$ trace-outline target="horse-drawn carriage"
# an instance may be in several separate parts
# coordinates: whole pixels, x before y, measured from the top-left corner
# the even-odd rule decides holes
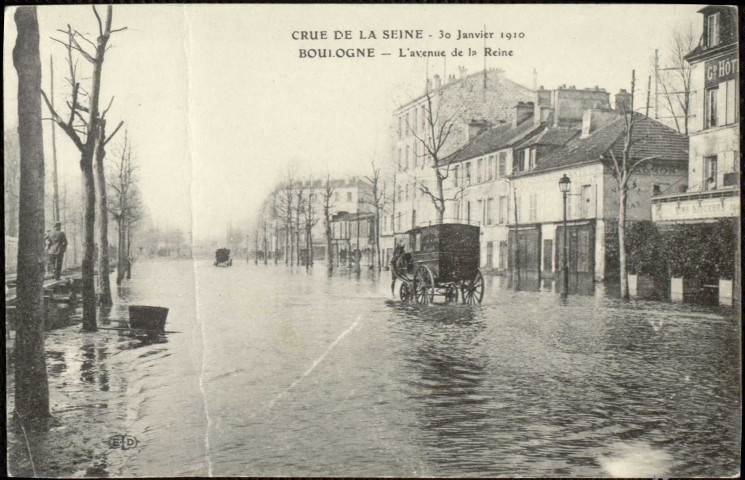
[[[479,243],[480,227],[464,224],[440,224],[414,228],[408,232],[408,248],[398,250],[391,262],[394,276],[402,282],[398,293],[403,302],[413,301],[420,304],[432,304],[435,295],[442,296],[447,303],[462,301],[467,304],[480,304],[483,298],[484,288],[484,279],[479,269],[480,257]]]
[[[214,265],[217,266],[232,266],[232,260],[230,256],[230,249],[225,248],[221,248],[216,250],[215,254],[215,258]]]

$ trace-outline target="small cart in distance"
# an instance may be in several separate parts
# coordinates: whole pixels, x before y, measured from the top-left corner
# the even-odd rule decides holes
[[[449,223],[414,228],[407,233],[409,237],[408,253],[400,255],[394,259],[393,266],[396,277],[401,280],[400,295],[402,301],[413,300],[420,304],[433,303],[435,294],[443,296],[446,303],[457,302],[460,296],[462,302],[468,304],[479,304],[483,301],[484,287],[483,276],[479,269],[480,259],[480,248],[479,243],[480,227],[471,225]]]

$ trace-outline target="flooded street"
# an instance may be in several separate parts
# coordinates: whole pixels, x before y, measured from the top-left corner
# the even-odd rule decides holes
[[[129,284],[115,293],[117,304],[109,315],[111,327],[126,318],[126,303],[158,305],[171,308],[166,329],[173,331],[164,343],[144,344],[111,331],[81,335],[78,325],[47,333],[47,350],[52,410],[61,425],[46,435],[85,435],[91,446],[88,475],[131,476],[636,476],[723,476],[739,473],[740,326],[734,310],[646,301],[623,302],[606,295],[572,295],[565,301],[552,292],[513,292],[500,277],[489,277],[482,307],[404,304],[390,297],[390,273],[340,271],[329,277],[320,263],[314,271],[236,261],[231,268],[219,268],[204,260],[138,262]],[[8,432],[17,472],[25,473],[28,467],[17,432]],[[53,458],[63,454],[39,437],[32,442],[35,457]],[[130,449],[107,449],[110,435],[135,436],[138,445]]]

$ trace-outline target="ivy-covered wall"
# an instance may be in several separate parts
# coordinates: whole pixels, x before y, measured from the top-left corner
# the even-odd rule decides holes
[[[720,279],[733,279],[735,274],[738,222],[734,219],[723,219],[712,223],[684,224],[660,227],[650,221],[630,222],[626,233],[626,242],[629,273],[633,274],[648,275],[656,278],[673,276],[684,277],[703,283]],[[618,275],[618,241],[617,227],[606,230],[606,261],[608,273],[617,279]]]

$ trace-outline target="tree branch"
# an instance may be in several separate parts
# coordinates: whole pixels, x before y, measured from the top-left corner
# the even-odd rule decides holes
[[[96,9],[95,5],[92,5],[93,10],[97,20],[99,29],[99,35],[102,36],[104,35],[102,22],[101,18]]]
[[[108,144],[111,140],[116,134],[121,127],[122,127],[124,122],[122,121],[120,121],[120,122],[109,137],[104,141],[104,145]]]

